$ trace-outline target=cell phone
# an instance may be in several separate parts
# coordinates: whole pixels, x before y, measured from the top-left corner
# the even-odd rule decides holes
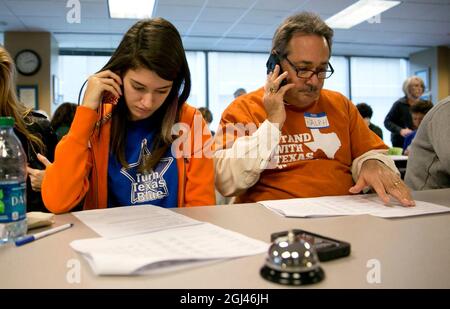
[[[104,92],[102,102],[104,104],[114,104],[114,105],[118,103],[119,98],[115,96],[110,92]]]
[[[118,102],[120,98],[115,96],[111,92],[105,91],[103,95],[102,103],[105,104],[111,104],[116,105]],[[120,87],[122,92],[123,93],[124,93],[124,89],[122,84]]]
[[[280,70],[279,74],[280,76],[283,72],[281,68],[280,59],[280,58],[277,54],[271,53],[266,63],[267,70],[267,74],[274,71],[276,65],[278,64],[280,68]],[[287,84],[287,82],[286,78],[284,79],[283,79],[280,85],[280,87],[281,87]]]
[[[350,243],[328,237],[306,231],[299,229],[294,229],[293,232],[295,236],[303,239],[312,245],[313,245],[316,250],[319,260],[322,262],[331,260],[347,256],[350,254],[351,248]],[[276,239],[280,237],[287,236],[288,231],[284,231],[271,234],[271,239],[272,243]]]

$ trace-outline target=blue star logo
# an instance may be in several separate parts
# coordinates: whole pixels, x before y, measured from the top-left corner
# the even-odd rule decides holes
[[[150,156],[151,154],[147,146],[147,141],[145,138],[141,144],[141,151],[138,159],[136,162],[129,164],[128,168],[122,167],[120,172],[131,181],[131,202],[132,204],[150,201],[163,198],[169,194],[166,182],[164,178],[164,175],[174,160],[172,157],[161,158],[158,164],[152,169],[144,173],[139,172],[138,168],[144,161],[145,156]]]

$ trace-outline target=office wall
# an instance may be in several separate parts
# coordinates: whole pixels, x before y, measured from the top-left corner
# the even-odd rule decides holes
[[[31,49],[38,53],[41,59],[41,68],[37,73],[31,76],[24,76],[20,74],[17,74],[17,85],[38,85],[38,104],[37,108],[45,111],[49,115],[51,114],[52,90],[52,75],[55,69],[53,67],[56,63],[52,63],[52,59],[58,56],[57,44],[49,32],[5,32],[4,45],[11,55],[14,58],[19,51],[25,49]]]
[[[426,50],[420,52],[414,53],[410,55],[410,63],[409,72],[408,76],[415,75],[416,72],[423,70],[428,70],[429,74],[429,88],[431,96],[431,99],[434,104],[438,101],[438,64],[437,47],[433,47]]]
[[[58,101],[58,95],[60,91],[59,82],[60,84],[59,77],[59,47],[57,41],[52,35],[50,38],[50,58],[51,56],[50,64],[51,62],[50,71],[51,75],[50,76],[50,107],[48,108],[49,116],[51,116],[54,112],[58,106],[58,103],[63,103]]]
[[[450,95],[450,47],[440,46],[437,51],[438,59],[438,99],[441,100],[445,98]]]

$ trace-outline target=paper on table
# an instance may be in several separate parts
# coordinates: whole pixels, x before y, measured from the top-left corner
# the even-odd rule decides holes
[[[412,216],[435,213],[450,212],[450,208],[432,203],[416,201],[416,207],[404,207],[396,202],[392,202],[390,206],[386,206],[379,199],[376,194],[370,194],[366,195],[357,195],[335,196],[312,198],[306,198],[279,200],[261,201],[259,203],[279,214],[288,217],[315,217],[336,216],[357,215],[368,214],[379,217],[387,218]]]
[[[143,205],[139,206],[133,206],[91,210],[72,213],[81,221],[92,229],[102,237],[111,238],[123,237],[166,229],[197,224],[200,224],[201,222],[179,214],[167,209],[156,206],[148,205]]]
[[[122,275],[150,273],[173,270],[173,267],[190,266],[194,263],[213,261],[218,259],[242,257],[267,252],[269,244],[248,237],[219,227],[208,223],[204,223],[190,226],[114,239],[97,238],[72,241],[71,247],[82,254],[88,261],[94,272],[98,275]]]

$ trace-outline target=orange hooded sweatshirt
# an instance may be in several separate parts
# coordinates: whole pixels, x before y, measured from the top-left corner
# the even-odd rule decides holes
[[[112,105],[103,105],[105,116],[100,120],[100,113],[82,106],[78,107],[73,123],[69,132],[56,147],[54,163],[47,167],[42,186],[42,194],[45,205],[50,212],[57,213],[69,212],[84,199],[84,210],[102,208],[107,208],[108,190],[107,177]],[[214,178],[214,172],[211,147],[212,141],[209,131],[199,112],[194,108],[185,103],[181,108],[180,120],[183,133],[180,139],[186,142],[178,145],[176,157],[178,172],[178,207],[215,205]],[[100,135],[98,132],[100,126]]]

